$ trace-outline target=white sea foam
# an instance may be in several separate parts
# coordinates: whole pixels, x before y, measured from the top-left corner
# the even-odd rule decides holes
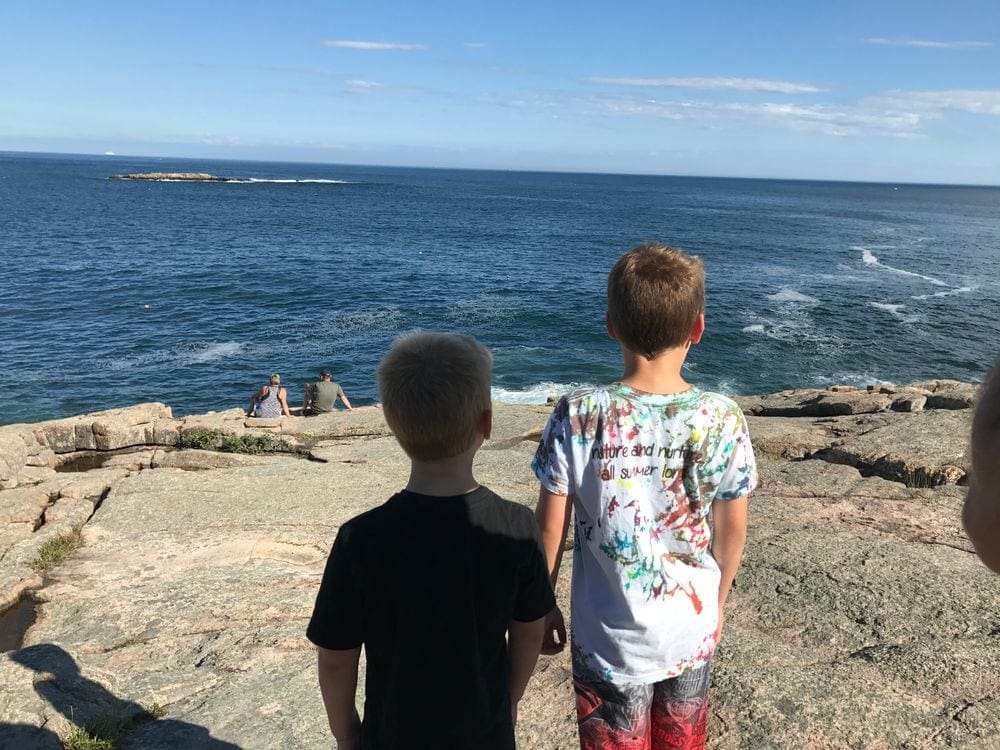
[[[241,179],[231,180],[232,182],[245,183],[289,184],[351,184],[349,180],[329,179],[279,179],[257,178]]]
[[[774,294],[768,295],[767,299],[780,303],[815,304],[819,304],[819,300],[810,296],[804,294],[788,287],[783,287],[780,291]]]
[[[203,180],[207,182],[226,184],[351,184],[351,181],[346,180],[328,179],[282,179],[260,178],[228,178],[221,180]],[[158,182],[200,182],[199,180],[168,178],[159,178],[147,181]]]
[[[932,298],[937,298],[969,293],[975,291],[976,287],[964,286],[963,287],[955,288],[944,291],[926,294],[912,296],[911,298],[917,300],[924,300]]]
[[[482,294],[474,298],[457,302],[450,304],[447,313],[448,317],[454,320],[464,322],[486,322],[512,318],[523,305],[522,298],[515,296],[507,296],[496,294]]]
[[[909,315],[902,311],[906,309],[905,305],[897,303],[891,303],[869,302],[869,306],[888,313],[893,317],[903,322],[913,322],[918,319],[917,316]]]
[[[878,257],[871,250],[880,246],[852,246],[853,249],[862,251],[862,262],[867,265],[880,268],[898,274],[922,279],[932,284],[940,286],[948,286],[947,283],[934,277],[898,268],[882,263]]]
[[[492,399],[500,403],[519,404],[545,404],[549,397],[559,397],[586,384],[574,383],[558,383],[545,381],[520,390],[513,390],[495,386],[491,390]]]
[[[183,366],[209,363],[244,354],[244,345],[240,342],[192,342],[143,354],[105,360],[101,363],[105,369],[116,371],[149,366],[168,362],[173,366]]]
[[[742,329],[742,332],[747,333],[765,333],[765,326],[761,324],[754,324],[746,326]]]

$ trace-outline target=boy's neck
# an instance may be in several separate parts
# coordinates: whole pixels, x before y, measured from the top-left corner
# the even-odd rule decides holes
[[[628,349],[623,346],[624,373],[621,382],[637,390],[649,393],[666,395],[688,390],[690,386],[681,375],[681,369],[689,350],[689,346],[682,346],[667,350],[650,359]]]
[[[475,448],[453,457],[436,461],[425,461],[411,460],[411,473],[405,489],[418,494],[440,497],[453,497],[469,493],[479,488],[472,471],[473,461],[478,444]]]

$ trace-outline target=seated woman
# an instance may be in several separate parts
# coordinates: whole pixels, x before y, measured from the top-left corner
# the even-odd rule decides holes
[[[269,384],[261,387],[259,391],[251,396],[250,403],[249,416],[261,418],[275,418],[283,415],[290,416],[289,408],[287,404],[287,390],[280,385],[280,376],[277,372],[270,376]]]

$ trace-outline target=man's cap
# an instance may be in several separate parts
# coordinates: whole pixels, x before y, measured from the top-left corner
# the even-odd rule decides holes
[[[321,371],[320,376],[323,377],[331,377],[331,372],[328,370],[326,370],[325,369]]]

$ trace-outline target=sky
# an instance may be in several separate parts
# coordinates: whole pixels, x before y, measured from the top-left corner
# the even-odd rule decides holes
[[[987,184],[1000,184],[1000,0],[852,0],[824,3],[811,0],[639,1],[617,5],[591,0],[540,2],[415,1],[311,2],[101,0],[96,3],[3,0],[0,4],[0,150],[246,159],[413,166]]]

